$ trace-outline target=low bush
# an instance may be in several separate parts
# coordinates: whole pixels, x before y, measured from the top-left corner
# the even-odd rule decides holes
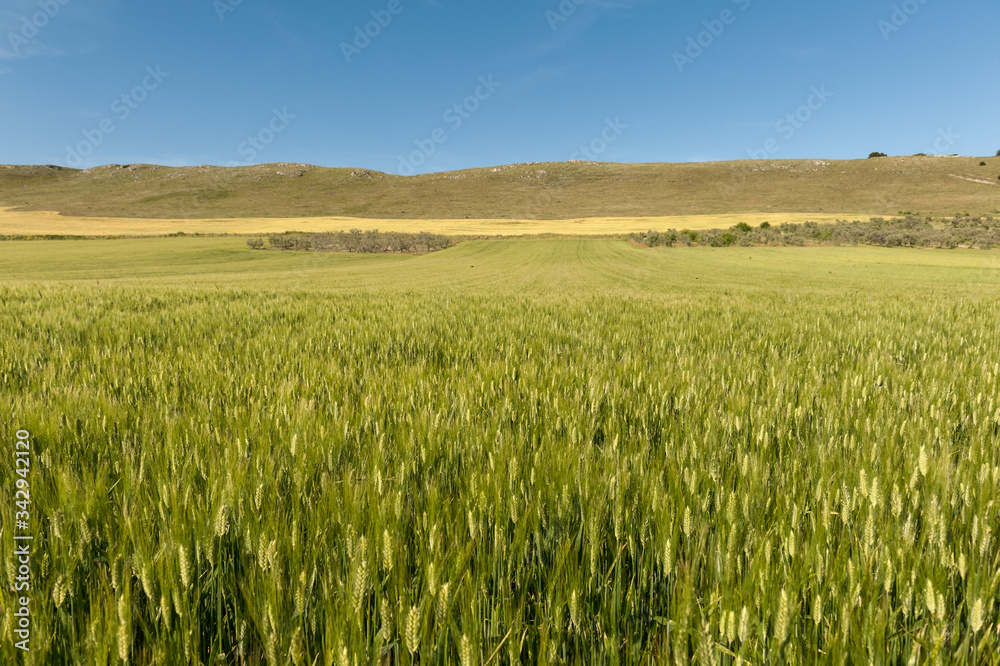
[[[427,233],[380,232],[376,230],[363,231],[358,229],[353,229],[347,232],[295,233],[276,234],[269,237],[268,242],[272,249],[281,250],[327,252],[421,254],[442,250],[454,245],[452,240],[446,236]],[[263,240],[260,246],[252,245],[250,247],[263,247]]]
[[[630,238],[640,244],[650,247],[696,244],[717,247],[732,246],[773,245],[801,246],[806,244],[847,246],[864,245],[891,247],[916,247],[947,248],[964,247],[988,249],[1000,246],[1000,222],[992,217],[957,216],[950,219],[936,219],[911,215],[905,217],[889,219],[878,217],[866,221],[839,221],[831,223],[806,222],[801,224],[783,223],[775,227],[765,223],[755,230],[743,222],[727,230],[716,229],[704,231],[699,234],[686,230],[679,232],[670,229],[664,232],[650,231],[632,234]]]

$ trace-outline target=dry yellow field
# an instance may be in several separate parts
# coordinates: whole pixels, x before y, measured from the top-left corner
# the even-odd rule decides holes
[[[871,214],[851,214],[763,213],[617,218],[602,217],[559,220],[450,219],[378,219],[338,217],[286,218],[177,219],[155,219],[64,216],[54,212],[22,212],[0,207],[0,235],[162,236],[182,232],[188,234],[261,234],[291,231],[315,232],[347,230],[351,229],[416,232],[424,231],[448,235],[465,235],[510,236],[552,234],[579,236],[610,235],[650,230],[683,229],[700,230],[731,227],[741,221],[756,226],[765,221],[772,223],[832,222],[838,219],[868,220]]]

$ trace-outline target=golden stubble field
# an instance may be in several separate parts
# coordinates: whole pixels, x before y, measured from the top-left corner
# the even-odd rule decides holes
[[[344,231],[352,229],[412,232],[425,231],[447,235],[468,236],[511,236],[553,234],[577,236],[617,235],[650,230],[682,229],[701,230],[731,227],[741,221],[756,227],[764,222],[772,223],[834,222],[839,219],[866,220],[873,215],[861,213],[854,215],[819,213],[734,213],[728,214],[640,217],[599,217],[553,220],[519,219],[378,219],[343,217],[242,218],[220,219],[157,219],[65,216],[55,212],[21,212],[8,207],[0,207],[0,235],[145,236],[161,236],[179,233],[212,235],[281,233],[287,231],[307,232]]]

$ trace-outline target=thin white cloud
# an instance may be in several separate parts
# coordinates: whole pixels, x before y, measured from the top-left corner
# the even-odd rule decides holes
[[[27,0],[5,0],[4,6],[0,11],[0,29],[5,33],[11,30],[20,29],[22,18],[39,9],[37,1]]]
[[[538,16],[539,23],[551,30],[551,36],[540,43],[517,52],[518,57],[529,59],[551,52],[561,50],[580,40],[589,29],[593,25],[609,14],[635,9],[652,4],[656,0],[585,0],[581,2],[561,2],[557,0],[549,0],[539,9]]]
[[[69,46],[65,49],[51,45],[54,33],[67,34],[67,29],[71,29],[79,37],[89,38],[90,44],[82,50],[94,50],[93,32],[106,24],[105,16],[114,9],[114,4],[119,0],[96,0],[85,2],[70,0],[43,4],[36,0],[3,0],[5,6],[0,11],[0,60],[8,60],[38,57],[53,57],[67,55],[67,50],[77,53],[82,51],[76,46]]]
[[[8,40],[4,38],[0,44],[0,60],[14,60],[35,57],[53,57],[65,55],[63,51],[52,47],[36,39],[25,44],[17,43],[16,49],[12,49]]]
[[[50,16],[41,10],[37,3],[30,0],[7,0],[4,7],[0,12],[0,59],[14,59],[42,55],[47,47],[39,39],[39,35],[51,20]],[[45,22],[42,28],[37,27],[38,22]],[[34,18],[38,13],[44,21]],[[61,10],[62,6],[56,3]]]

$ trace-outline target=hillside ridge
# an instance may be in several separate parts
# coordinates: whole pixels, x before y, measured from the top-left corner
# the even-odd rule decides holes
[[[862,210],[875,215],[894,215],[904,211],[930,215],[993,214],[1000,212],[999,157],[887,157],[867,160],[758,160],[688,163],[536,162],[409,176],[400,176],[363,168],[335,168],[285,162],[243,167],[171,167],[145,164],[107,165],[81,170],[51,165],[0,166],[0,205],[19,211],[52,211],[71,216],[197,219],[249,217],[313,217],[328,216],[405,219],[555,219],[746,213],[855,213]]]

